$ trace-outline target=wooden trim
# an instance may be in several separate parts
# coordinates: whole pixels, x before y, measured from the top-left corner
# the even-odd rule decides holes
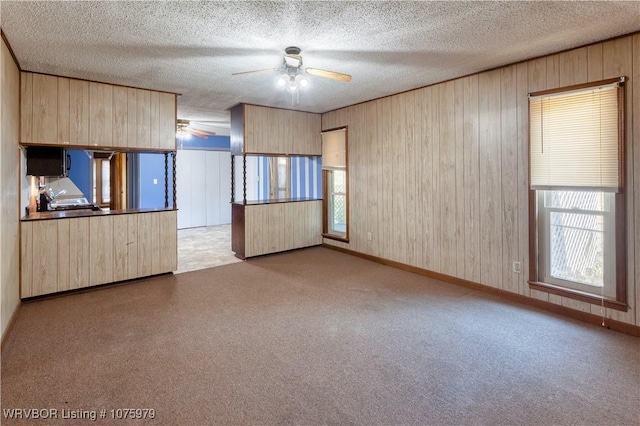
[[[625,34],[583,45],[568,48],[560,51],[549,53],[515,62],[481,70],[449,79],[440,81],[406,90],[396,93],[348,105],[321,113],[321,114],[325,114],[336,111],[353,107],[354,106],[376,101],[381,99],[419,90],[472,76],[497,70],[510,66],[514,66],[558,54],[607,42],[627,37],[631,37],[637,34],[640,34],[640,31],[636,31],[628,34]]]
[[[62,77],[82,81],[86,81],[92,83],[106,84],[107,85],[144,90],[162,93],[173,94],[171,95],[181,96],[182,94],[176,92],[172,92],[161,90],[139,87],[130,86],[126,85],[107,82],[102,81],[90,80],[62,75],[53,74],[41,72],[27,70],[23,70],[24,72],[28,72],[33,74],[37,74],[55,77]]]
[[[323,231],[322,236],[324,238],[338,241],[346,243],[349,243],[349,239],[347,238],[340,237],[330,234],[327,233]]]
[[[608,308],[626,312],[628,309],[627,303],[581,291],[547,283],[534,281],[529,281],[529,288],[535,290],[549,293],[596,305],[603,305]]]
[[[17,67],[19,74],[22,70],[16,56],[7,38],[5,33],[0,28],[0,36],[5,43]]]
[[[323,244],[323,247],[385,265],[442,281],[448,283],[465,287],[485,293],[497,296],[513,302],[519,303],[566,316],[584,322],[600,326],[637,337],[640,337],[640,326],[638,326],[576,310],[544,301],[499,289],[459,278],[397,262],[335,246]]]
[[[20,301],[17,306],[10,318],[6,328],[2,336],[0,344],[0,351],[3,351],[10,335],[12,332],[14,327],[20,310],[23,303]]]
[[[115,152],[130,153],[169,153],[176,152],[176,149],[159,149],[141,148],[117,146],[110,146],[76,145],[67,144],[61,145],[57,145],[26,142],[19,142],[19,145],[23,147],[36,146],[59,146],[65,149],[75,149],[86,150],[99,153],[102,152],[110,153]]]
[[[538,281],[538,276],[537,272],[538,270],[537,254],[538,254],[537,248],[536,221],[536,191],[532,190],[529,190],[528,204],[529,202],[528,211],[529,221],[528,225],[529,231],[529,281]],[[528,161],[530,167],[530,160],[529,162]]]
[[[324,113],[320,113],[311,111],[299,110],[301,109],[286,108],[270,106],[260,105],[261,104],[244,103],[244,102],[240,104],[235,104],[238,105],[247,105],[257,107],[274,109],[281,110],[289,111],[319,115],[320,115]]]
[[[245,259],[245,205],[236,203],[232,203],[231,207],[232,211],[232,225],[231,230],[232,250],[235,254],[235,256],[241,259]]]
[[[594,87],[612,84],[617,82],[622,84],[623,83],[622,79],[625,77],[617,77],[619,78],[614,78],[592,82],[585,83],[551,89],[544,90],[535,92],[530,92],[528,97],[535,97],[553,94],[565,92],[569,92]]]

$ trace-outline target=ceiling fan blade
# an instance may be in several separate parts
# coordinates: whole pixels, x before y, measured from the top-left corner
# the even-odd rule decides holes
[[[278,70],[276,69],[270,68],[268,69],[264,69],[248,71],[232,73],[232,75],[240,75],[256,73],[267,72],[272,72]]]
[[[320,77],[332,79],[345,82],[350,82],[352,78],[351,75],[330,71],[312,68],[306,68],[305,71],[309,74],[315,75]]]

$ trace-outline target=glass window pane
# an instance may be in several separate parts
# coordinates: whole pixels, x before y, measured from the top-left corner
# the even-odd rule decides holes
[[[550,208],[587,210],[596,211],[610,211],[610,207],[606,201],[605,192],[564,191],[545,191],[545,207]]]
[[[579,214],[560,212],[550,212],[550,274],[554,278],[576,282],[597,287],[603,287],[604,257],[604,216],[594,214]]]

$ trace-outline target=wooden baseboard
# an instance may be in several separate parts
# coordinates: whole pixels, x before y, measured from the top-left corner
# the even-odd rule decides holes
[[[0,352],[5,349],[5,345],[11,333],[13,328],[19,312],[21,308],[22,303],[20,302],[17,306],[13,313],[5,330],[2,336],[0,344]]]
[[[599,316],[584,312],[514,293],[448,275],[390,260],[371,255],[366,254],[335,246],[323,244],[324,247],[385,265],[449,283],[462,286],[501,297],[507,300],[523,304],[559,314],[588,323],[600,326],[629,335],[640,337],[640,327],[630,324],[608,318],[603,318]]]

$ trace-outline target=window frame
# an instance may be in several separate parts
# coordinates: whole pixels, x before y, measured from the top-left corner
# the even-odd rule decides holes
[[[350,192],[349,183],[348,148],[348,126],[344,126],[323,130],[322,133],[343,130],[345,134],[345,165],[344,169],[345,175],[345,231],[344,236],[330,233],[329,226],[329,214],[331,209],[330,202],[329,184],[333,170],[323,169],[322,172],[322,196],[323,204],[322,208],[323,212],[323,222],[322,237],[325,238],[342,242],[349,243],[350,232],[349,215],[350,208],[349,197]]]
[[[541,213],[538,204],[539,197],[538,190],[529,189],[529,276],[528,283],[530,289],[548,293],[625,312],[628,310],[627,279],[627,234],[625,177],[626,173],[625,130],[625,77],[589,83],[530,93],[530,97],[579,90],[619,82],[620,86],[618,93],[618,136],[620,179],[620,191],[614,194],[615,258],[615,297],[605,296],[586,291],[565,287],[556,283],[545,282],[541,268],[539,244],[539,223],[538,218]],[[531,130],[530,110],[528,116],[529,135]],[[531,167],[531,158],[529,158],[529,167]]]

